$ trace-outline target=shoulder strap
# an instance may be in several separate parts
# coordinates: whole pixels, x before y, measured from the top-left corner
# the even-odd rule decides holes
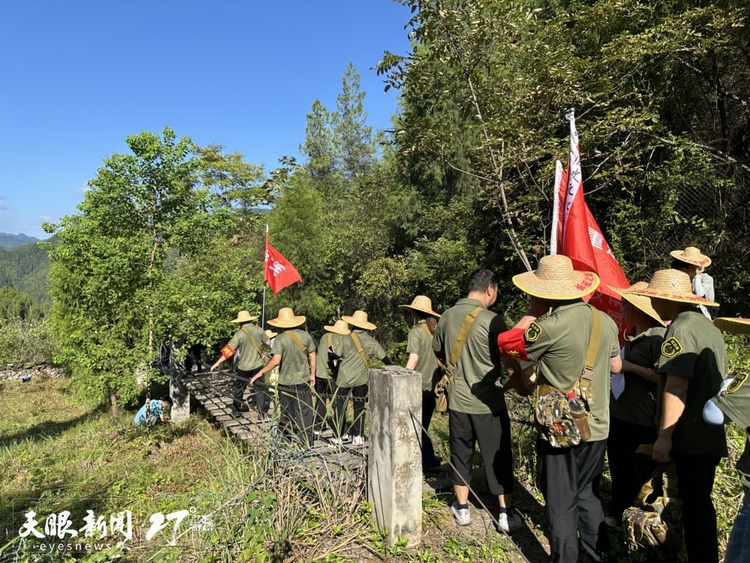
[[[332,335],[329,331],[327,334],[327,338],[328,348],[332,348]]]
[[[369,369],[370,367],[370,363],[357,335],[352,331],[350,335],[364,363],[366,368]]]
[[[587,402],[589,410],[592,410],[594,406],[593,400],[592,379],[595,371],[594,367],[601,336],[601,313],[594,307],[589,305],[592,315],[592,328],[588,347],[584,365],[579,382],[581,397]]]
[[[247,329],[244,325],[241,329],[249,338],[251,342],[260,356],[262,357],[262,352],[260,347]]]
[[[470,328],[476,318],[481,311],[485,308],[479,305],[468,315],[464,321],[455,343],[454,343],[448,365],[451,370],[455,370],[458,359],[463,347]]]
[[[431,341],[433,340],[433,334],[432,334],[427,326],[426,322],[420,322],[417,326],[422,328],[428,335]]]
[[[309,352],[306,347],[294,333],[290,331],[288,331],[284,334],[287,334],[295,343],[305,355],[307,357],[309,357]]]

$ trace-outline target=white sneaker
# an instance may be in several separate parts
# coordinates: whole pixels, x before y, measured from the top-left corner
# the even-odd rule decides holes
[[[471,522],[469,508],[460,508],[457,501],[452,504],[451,508],[451,512],[459,526],[468,526]]]
[[[334,445],[335,446],[341,446],[350,441],[350,438],[348,434],[344,434],[341,438],[332,438],[329,440],[330,444]]]
[[[363,436],[354,436],[352,440],[352,446],[364,446],[365,441]]]
[[[522,520],[520,516],[517,512],[514,512],[513,516],[509,517],[507,513],[500,513],[498,516],[498,527],[501,532],[509,533],[520,528],[522,524]]]

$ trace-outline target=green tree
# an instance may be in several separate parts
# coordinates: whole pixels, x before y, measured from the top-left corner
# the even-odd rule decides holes
[[[162,335],[158,333],[159,296],[166,277],[165,269],[170,252],[189,255],[202,249],[213,230],[228,218],[208,189],[196,189],[199,161],[193,154],[195,147],[189,138],[177,138],[171,129],[165,128],[161,137],[148,132],[128,136],[126,142],[133,154],[112,154],[91,182],[76,215],[64,217],[59,225],[46,225],[46,231],[56,234],[58,242],[50,248],[52,292],[54,303],[53,318],[61,349],[61,358],[72,370],[77,388],[89,396],[101,399],[108,398],[112,408],[133,398],[139,391],[135,374],[156,358]]]

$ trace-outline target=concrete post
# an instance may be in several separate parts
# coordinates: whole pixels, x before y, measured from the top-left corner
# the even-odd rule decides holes
[[[180,374],[175,370],[171,370],[169,390],[173,403],[170,414],[170,419],[174,422],[181,422],[188,419],[190,414],[190,394],[188,390],[182,382]]]
[[[369,369],[369,386],[370,446],[368,460],[368,498],[373,504],[373,514],[378,528],[382,531],[387,530],[386,544],[392,548],[400,537],[405,538],[411,548],[421,543],[422,531],[422,476],[420,443],[421,431],[419,425],[412,420],[411,413],[421,422],[421,376],[418,372],[395,366]]]

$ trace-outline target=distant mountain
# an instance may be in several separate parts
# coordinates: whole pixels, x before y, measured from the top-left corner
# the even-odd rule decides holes
[[[40,239],[22,234],[17,234],[0,233],[0,248],[14,248],[28,244],[38,242]]]
[[[50,265],[46,249],[39,248],[36,244],[26,244],[17,248],[7,249],[0,248],[0,287],[9,287],[28,294],[35,302],[48,302],[50,299],[47,286]],[[32,240],[38,240],[31,237],[25,237]],[[18,236],[16,235],[0,235],[1,236]]]

